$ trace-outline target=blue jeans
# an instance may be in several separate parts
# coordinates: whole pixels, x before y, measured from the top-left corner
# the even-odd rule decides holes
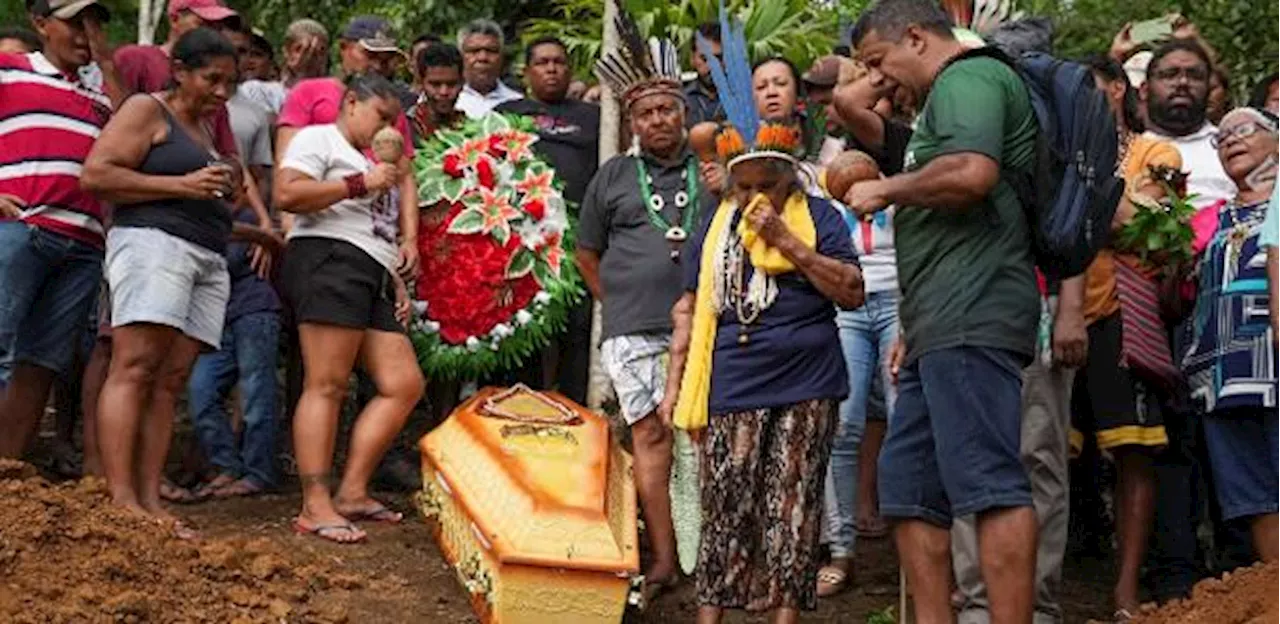
[[[13,364],[20,363],[32,364],[64,375],[69,368],[91,307],[98,294],[98,286],[102,276],[103,251],[89,244],[18,221],[0,222],[0,363],[4,383]]]
[[[859,452],[874,386],[883,392],[886,413],[891,413],[895,397],[895,388],[888,376],[889,357],[898,334],[898,299],[895,291],[869,293],[865,304],[856,310],[838,313],[837,323],[849,378],[850,395],[839,407],[839,421],[834,439],[826,482],[824,503],[831,556],[842,558],[852,557],[856,538],[855,521],[857,494]]]
[[[196,360],[189,383],[189,402],[195,428],[201,444],[210,461],[221,473],[246,478],[263,488],[276,484],[275,449],[277,402],[278,396],[276,370],[280,324],[279,315],[274,312],[258,312],[233,319],[223,330],[220,351],[202,355]],[[244,418],[243,442],[238,446],[227,413],[221,406],[238,379]]]

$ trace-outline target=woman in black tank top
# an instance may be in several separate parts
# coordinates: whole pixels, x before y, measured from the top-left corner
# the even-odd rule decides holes
[[[163,520],[176,521],[160,504],[160,483],[169,446],[176,402],[202,346],[218,348],[229,288],[223,253],[231,233],[229,198],[240,185],[233,145],[215,146],[209,120],[225,103],[236,75],[236,50],[220,33],[202,28],[183,35],[172,48],[173,87],[165,93],[136,95],[126,101],[107,125],[86,161],[81,186],[117,207],[107,245],[107,275],[113,298],[114,349],[109,374],[100,396],[99,435],[103,469],[115,503]]]

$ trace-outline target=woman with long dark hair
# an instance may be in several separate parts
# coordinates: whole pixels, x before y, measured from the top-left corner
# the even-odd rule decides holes
[[[85,189],[116,205],[113,226],[107,237],[106,274],[111,293],[114,352],[99,403],[99,439],[103,469],[115,503],[163,519],[172,518],[160,505],[161,476],[168,452],[176,403],[200,349],[219,347],[229,289],[224,252],[232,232],[231,213],[226,201],[238,193],[242,183],[232,145],[215,145],[210,120],[225,104],[236,75],[236,51],[230,42],[214,30],[199,28],[182,36],[172,48],[172,86],[164,92],[136,95],[126,101],[105,128],[85,163],[81,183]]]
[[[340,543],[360,542],[367,536],[352,520],[399,522],[402,517],[369,496],[368,484],[374,470],[424,391],[424,381],[404,326],[409,311],[406,287],[395,271],[398,257],[394,207],[389,192],[406,173],[390,162],[375,163],[364,153],[374,142],[374,135],[397,120],[401,109],[394,85],[380,75],[358,74],[348,78],[336,124],[309,126],[297,131],[276,171],[275,206],[295,215],[283,266],[285,293],[298,325],[304,369],[303,391],[296,408],[293,425],[295,453],[303,494],[303,509],[294,522],[295,530]],[[342,478],[334,494],[329,487],[338,417],[348,390],[349,376],[358,361],[373,380],[377,393],[357,417]]]

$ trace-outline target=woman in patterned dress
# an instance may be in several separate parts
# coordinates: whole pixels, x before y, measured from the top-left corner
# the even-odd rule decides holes
[[[1277,166],[1277,117],[1267,111],[1242,107],[1226,114],[1214,139],[1222,164],[1239,189],[1237,196],[1219,210],[1218,228],[1199,262],[1199,283],[1190,346],[1182,361],[1193,399],[1203,401],[1205,444],[1224,521],[1249,517],[1256,553],[1267,562],[1277,559],[1277,512],[1278,484],[1277,364],[1266,277],[1265,251],[1259,243],[1267,206],[1274,186]]]
[[[727,198],[684,249],[685,294],[677,304],[668,383],[659,415],[683,428],[700,430],[702,439],[701,490],[703,525],[697,565],[698,623],[719,622],[724,609],[775,610],[774,622],[795,622],[801,609],[814,610],[824,481],[840,401],[849,391],[835,320],[836,305],[852,310],[863,302],[862,278],[843,218],[828,201],[804,194],[797,172],[797,162],[788,150],[766,149],[730,160]]]

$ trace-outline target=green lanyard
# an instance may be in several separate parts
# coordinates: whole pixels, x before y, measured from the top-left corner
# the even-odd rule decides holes
[[[639,184],[650,222],[670,240],[683,240],[693,229],[697,211],[696,201],[698,192],[697,183],[697,167],[693,158],[686,158],[686,191],[676,193],[675,206],[683,212],[680,232],[683,236],[675,236],[677,228],[669,224],[662,215],[662,210],[665,206],[665,199],[653,193],[647,169],[642,156],[635,156]]]

